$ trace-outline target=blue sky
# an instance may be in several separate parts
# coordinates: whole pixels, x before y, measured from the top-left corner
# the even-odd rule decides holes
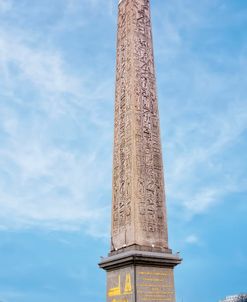
[[[111,195],[111,180],[115,59],[115,46],[117,7],[117,0],[0,0],[0,258],[0,302],[54,302],[105,301],[105,274],[96,267],[99,257],[108,253]],[[246,0],[152,0],[153,29],[167,195],[170,244],[174,251],[180,251],[184,260],[182,265],[176,269],[177,302],[206,302],[217,301],[227,295],[247,291],[247,242],[246,238],[247,222],[247,95],[247,5]]]

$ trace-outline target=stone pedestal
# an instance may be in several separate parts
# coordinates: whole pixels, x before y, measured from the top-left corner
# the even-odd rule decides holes
[[[173,268],[181,262],[180,256],[167,253],[163,253],[142,251],[132,250],[133,251],[120,252],[120,254],[112,255],[102,260],[99,266],[107,271],[107,302],[175,302],[175,294]]]

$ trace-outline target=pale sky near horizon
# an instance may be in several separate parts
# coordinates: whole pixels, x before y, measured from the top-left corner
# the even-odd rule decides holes
[[[96,267],[100,257],[108,254],[110,218],[114,88],[115,72],[115,44],[117,12],[117,0],[0,0],[0,285],[0,302],[105,302],[105,274]],[[155,56],[161,124],[168,212],[170,246],[175,252],[179,250],[184,262],[174,271],[178,302],[214,302],[228,295],[247,291],[247,92],[247,0],[151,0]]]

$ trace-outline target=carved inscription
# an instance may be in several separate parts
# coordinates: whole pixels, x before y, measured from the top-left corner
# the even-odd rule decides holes
[[[115,103],[114,140],[113,185],[112,220],[112,248],[120,248],[124,245],[139,244],[153,244],[157,247],[167,247],[167,232],[162,155],[160,137],[159,119],[156,86],[153,52],[149,0],[122,0],[119,5],[117,47],[116,88]],[[129,240],[129,233],[138,233],[137,239]]]
[[[150,233],[152,237],[156,235],[164,240],[167,240],[165,221],[164,192],[162,156],[161,151],[159,121],[155,77],[150,16],[149,1],[145,0],[136,0],[134,6],[134,12],[135,18],[133,19],[134,27],[134,52],[135,76],[136,80],[135,85],[136,115],[136,132],[137,156],[138,160],[136,165],[137,169],[139,186],[140,184],[145,189],[138,192],[140,220],[141,229],[146,233]]]
[[[132,161],[133,153],[132,155],[133,143],[131,138],[132,132],[131,114],[130,85],[131,78],[130,69],[130,58],[131,54],[130,45],[130,28],[131,12],[127,5],[122,5],[119,10],[118,27],[118,35],[117,42],[118,46],[117,51],[117,62],[116,85],[115,108],[115,116],[114,129],[115,133],[114,138],[114,156],[113,179],[113,223],[112,232],[113,236],[125,230],[126,225],[130,224],[132,216],[131,201],[131,179]]]
[[[137,267],[136,277],[137,283],[137,302],[143,302],[147,301],[150,302],[175,302],[174,282],[173,271],[172,269],[167,268]]]

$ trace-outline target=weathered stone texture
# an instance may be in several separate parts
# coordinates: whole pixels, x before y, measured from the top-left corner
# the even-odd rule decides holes
[[[114,144],[113,179],[112,220],[112,251],[127,246],[135,245],[167,249],[168,245],[163,170],[158,107],[157,100],[151,25],[149,0],[121,0],[119,6],[117,46],[116,90],[115,101]]]

